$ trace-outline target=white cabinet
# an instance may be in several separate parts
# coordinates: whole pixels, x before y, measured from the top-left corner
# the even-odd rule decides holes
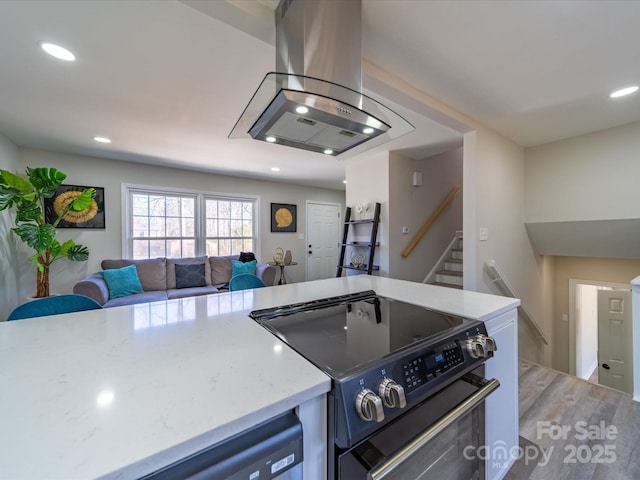
[[[304,435],[303,452],[304,456],[303,469],[303,478],[306,480],[323,479],[327,479],[327,397],[326,394],[310,400],[300,405],[296,408],[296,412],[302,424]]]
[[[519,444],[518,382],[518,346],[517,323],[517,309],[514,309],[485,321],[488,332],[496,341],[498,349],[494,356],[486,362],[485,371],[485,377],[489,379],[496,378],[501,384],[499,388],[489,396],[486,402],[486,476],[487,480],[499,480],[503,478],[516,460]]]

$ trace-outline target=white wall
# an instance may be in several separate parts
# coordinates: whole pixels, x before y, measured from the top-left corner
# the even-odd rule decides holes
[[[527,149],[525,165],[526,177],[525,194],[526,202],[525,217],[529,234],[538,252],[545,255],[619,258],[635,259],[640,257],[640,206],[637,200],[637,184],[640,177],[640,163],[637,158],[640,147],[640,122],[551,143],[543,146]]]
[[[640,204],[637,200],[640,175],[640,163],[638,156],[640,149],[640,122],[639,122],[526,149],[525,172],[525,218],[527,222],[553,222],[616,219],[640,219]]]
[[[13,210],[6,210],[0,213],[0,321],[5,320],[11,311],[19,302],[19,297],[35,293],[34,291],[28,292],[26,285],[22,285],[17,266],[19,262],[18,238],[9,230],[14,227],[14,220],[15,216]],[[18,153],[18,148],[4,136],[0,134],[0,168],[15,173],[22,173]],[[35,290],[35,281],[30,286]]]
[[[593,366],[597,367],[598,325],[598,287],[593,285],[577,284],[576,290],[576,376],[587,380],[593,371]]]
[[[478,127],[474,133],[465,135],[464,157],[464,250],[466,259],[468,252],[475,253],[475,265],[464,262],[465,288],[488,293],[503,294],[491,281],[484,267],[486,260],[495,260],[529,312],[551,338],[551,321],[546,317],[543,296],[546,280],[543,259],[534,250],[527,235],[524,223],[524,193],[525,181],[524,148],[483,127]],[[530,360],[549,364],[551,356],[550,349],[537,340],[531,329],[519,321],[519,337],[520,355]],[[482,227],[488,229],[488,241],[479,241],[479,231]]]
[[[459,192],[452,202],[407,258],[401,256],[402,252],[455,186],[462,186],[463,166],[462,147],[452,151],[417,161],[408,159],[396,153],[392,153],[390,159],[390,216],[389,222],[390,234],[390,277],[420,282],[433,267],[453,238],[457,230],[462,230],[462,219],[463,191]],[[418,187],[412,186],[412,172],[421,172],[423,183]],[[409,227],[409,234],[403,234],[401,230],[405,226]]]
[[[372,215],[375,202],[381,202],[380,224],[377,237],[380,243],[376,250],[374,264],[379,265],[380,269],[376,274],[385,277],[389,276],[389,220],[390,216],[389,197],[389,152],[365,153],[346,160],[345,167],[345,177],[347,181],[346,196],[346,206],[352,207],[352,218],[355,218],[355,206],[359,203],[370,203],[368,218]],[[349,251],[345,258],[349,259]],[[364,225],[360,228],[369,228]]]
[[[287,269],[287,280],[291,282],[304,281],[306,277],[306,240],[297,238],[299,234],[305,234],[306,214],[304,201],[309,200],[337,203],[343,206],[345,202],[343,191],[313,188],[183,170],[30,149],[20,149],[21,169],[32,167],[54,167],[68,174],[66,183],[72,184],[105,187],[105,230],[59,230],[59,239],[72,238],[78,243],[88,246],[90,251],[90,260],[80,263],[63,260],[53,265],[51,278],[52,292],[69,292],[77,281],[87,275],[99,270],[101,260],[107,258],[121,258],[122,252],[121,187],[123,183],[175,188],[217,193],[258,195],[260,199],[260,231],[261,239],[260,250],[256,254],[260,261],[271,261],[274,250],[278,247],[292,251],[293,259],[299,264]],[[270,206],[271,202],[297,204],[297,233],[270,233]]]

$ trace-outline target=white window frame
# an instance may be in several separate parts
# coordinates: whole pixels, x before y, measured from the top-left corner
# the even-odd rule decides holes
[[[133,258],[132,243],[132,215],[130,197],[131,192],[161,195],[179,195],[192,196],[196,198],[195,211],[196,220],[195,225],[195,256],[201,256],[206,255],[206,245],[205,228],[206,224],[205,205],[206,199],[212,199],[249,202],[254,202],[253,228],[254,232],[254,252],[259,257],[261,239],[260,234],[260,196],[243,194],[235,194],[194,190],[190,189],[180,189],[172,187],[152,186],[146,185],[121,183],[122,225],[122,251],[123,258]]]

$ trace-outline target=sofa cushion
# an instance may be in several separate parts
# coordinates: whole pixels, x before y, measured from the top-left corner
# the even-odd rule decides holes
[[[169,299],[173,299],[194,296],[212,294],[219,293],[219,291],[216,287],[210,286],[206,286],[202,287],[196,287],[176,289],[172,289],[167,291],[167,296]]]
[[[167,290],[161,291],[147,291],[140,293],[114,299],[111,299],[102,306],[105,308],[128,305],[167,300]]]
[[[135,265],[144,291],[158,291],[167,289],[167,280],[166,263],[165,258],[149,259],[137,260],[129,259],[103,260],[101,264],[103,270],[111,269],[115,269],[134,264]]]
[[[244,263],[237,260],[231,260],[232,267],[232,271],[231,278],[232,278],[238,275],[245,274],[254,274],[256,270],[257,261],[254,260],[249,262]]]
[[[101,272],[102,275],[109,288],[109,297],[110,299],[122,297],[143,292],[143,290],[137,271],[135,264],[117,269],[108,269]]]
[[[193,287],[202,287],[206,285],[205,276],[205,263],[199,263],[195,264],[175,264],[176,284],[176,288],[179,289]]]
[[[206,285],[211,285],[211,271],[207,256],[202,256],[198,257],[172,258],[166,258],[167,276],[167,282],[166,289],[176,289],[176,278],[175,265],[180,264],[184,265],[191,264],[205,264],[205,279]]]
[[[211,256],[209,259],[211,270],[211,281],[214,286],[227,284],[231,280],[232,269],[231,260],[238,260],[238,255],[231,255],[229,256]]]

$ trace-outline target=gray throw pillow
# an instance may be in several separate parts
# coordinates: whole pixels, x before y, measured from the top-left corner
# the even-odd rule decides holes
[[[205,266],[204,262],[199,264],[175,264],[176,289],[195,287],[202,287],[206,286],[205,273]]]
[[[172,290],[177,288],[176,282],[175,267],[176,264],[180,264],[184,265],[189,264],[205,264],[205,279],[206,285],[211,285],[211,272],[209,262],[207,256],[200,256],[196,257],[170,258],[166,258],[166,286],[167,290]]]

